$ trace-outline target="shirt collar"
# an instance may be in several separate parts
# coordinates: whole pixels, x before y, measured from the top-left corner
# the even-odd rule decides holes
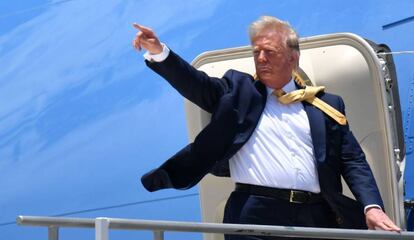
[[[283,87],[282,88],[286,93],[291,92],[295,90],[297,90],[297,88],[294,81],[293,80],[292,78],[287,84]],[[268,95],[273,94],[271,93],[275,90],[274,89],[266,86]]]

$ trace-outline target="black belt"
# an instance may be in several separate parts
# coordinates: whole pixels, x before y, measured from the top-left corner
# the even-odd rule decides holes
[[[280,199],[288,201],[292,203],[309,203],[307,204],[321,202],[323,201],[321,194],[314,193],[305,191],[288,189],[281,189],[263,186],[252,185],[250,184],[236,183],[235,191],[245,192],[253,195],[257,195],[271,197]]]

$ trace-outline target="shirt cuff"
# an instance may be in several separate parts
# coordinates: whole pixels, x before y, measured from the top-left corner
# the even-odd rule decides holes
[[[372,207],[377,208],[382,210],[381,206],[380,206],[376,204],[370,204],[364,207],[364,214],[366,214],[366,213],[369,208],[374,208]]]
[[[161,62],[165,60],[168,56],[170,52],[170,49],[163,43],[161,43],[163,47],[163,49],[161,53],[157,54],[151,54],[148,50],[143,56],[144,58],[149,61],[154,62]]]

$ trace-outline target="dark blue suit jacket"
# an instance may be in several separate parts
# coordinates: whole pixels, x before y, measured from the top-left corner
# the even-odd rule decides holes
[[[227,71],[221,79],[208,76],[203,72],[197,70],[177,55],[172,50],[166,60],[160,63],[146,61],[148,66],[167,80],[182,95],[203,109],[212,114],[211,122],[201,131],[193,142],[185,147],[159,167],[146,174],[142,178],[142,182],[147,190],[152,191],[166,188],[187,189],[195,185],[209,172],[222,176],[228,175],[228,161],[247,141],[255,129],[266,103],[267,89],[260,81],[256,81],[248,74],[232,70]],[[309,119],[321,192],[336,214],[338,225],[349,228],[366,228],[363,207],[369,204],[377,204],[384,207],[372,173],[361,148],[347,125],[341,126],[314,106],[304,102],[304,107]],[[342,99],[338,96],[326,93],[319,93],[318,97],[341,112],[345,114],[345,107]],[[341,174],[345,180],[358,201],[354,201],[342,195]]]

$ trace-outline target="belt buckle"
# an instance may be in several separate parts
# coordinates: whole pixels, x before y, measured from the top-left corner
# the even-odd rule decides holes
[[[303,202],[295,200],[294,197],[295,199],[295,192],[297,191],[291,190],[290,191],[289,202],[292,203],[303,203]]]

